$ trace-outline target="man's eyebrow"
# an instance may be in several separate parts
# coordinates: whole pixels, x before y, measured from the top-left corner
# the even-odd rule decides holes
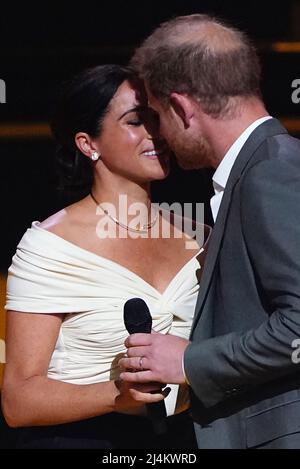
[[[145,109],[147,107],[140,105],[138,105],[136,106],[132,108],[131,108],[123,113],[118,119],[119,120],[120,120],[126,115],[132,112],[137,112]]]

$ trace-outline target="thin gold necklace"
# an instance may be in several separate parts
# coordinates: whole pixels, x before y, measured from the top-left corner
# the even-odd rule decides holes
[[[94,196],[92,192],[90,192],[90,195],[93,200],[96,204],[96,205],[100,207],[104,213],[106,215],[115,223],[121,227],[129,231],[142,233],[146,233],[149,229],[153,227],[158,219],[159,211],[157,211],[155,218],[149,223],[141,226],[141,228],[134,228],[122,223],[116,218],[110,215],[108,211],[102,207],[102,206],[97,200]]]

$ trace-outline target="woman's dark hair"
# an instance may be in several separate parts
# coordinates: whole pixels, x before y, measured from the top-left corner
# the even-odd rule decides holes
[[[80,191],[89,190],[93,181],[92,165],[89,159],[79,151],[74,141],[77,132],[85,132],[94,138],[101,134],[103,120],[109,108],[110,102],[120,85],[126,80],[134,80],[134,73],[128,68],[117,65],[111,64],[98,66],[85,70],[63,85],[58,103],[51,124],[51,130],[58,144],[56,152],[55,166],[59,181],[59,189],[63,190]]]

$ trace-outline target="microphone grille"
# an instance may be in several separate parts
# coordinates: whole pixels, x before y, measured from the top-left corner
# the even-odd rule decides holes
[[[152,324],[152,318],[148,307],[146,303],[143,299],[139,298],[132,298],[127,300],[124,306],[124,320],[125,326],[129,333],[142,332],[151,332]]]

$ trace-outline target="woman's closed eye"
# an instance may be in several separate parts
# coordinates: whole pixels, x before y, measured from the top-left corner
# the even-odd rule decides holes
[[[137,126],[145,125],[143,126],[151,125],[149,126],[157,125],[159,122],[159,117],[157,113],[150,108],[146,108],[142,110],[141,110],[130,118],[128,121],[128,125]]]
[[[134,126],[138,126],[143,125],[144,121],[143,123],[142,119],[135,118],[137,119],[132,119],[128,121],[128,125]]]

